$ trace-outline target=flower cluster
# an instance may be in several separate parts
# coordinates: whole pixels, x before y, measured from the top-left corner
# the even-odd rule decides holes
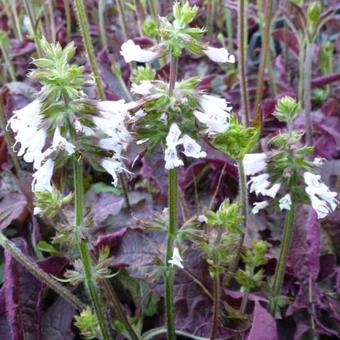
[[[254,192],[256,195],[260,195],[275,198],[282,187],[282,183],[276,182],[272,183],[270,173],[265,172],[258,174],[267,168],[268,156],[263,153],[259,153],[257,154],[247,154],[244,159],[244,166],[246,175],[256,175],[251,177],[248,183],[250,192]],[[327,186],[319,179],[321,179],[320,175],[307,171],[303,172],[303,184],[305,185],[304,189],[308,196],[310,202],[313,208],[316,212],[319,218],[323,218],[334,211],[339,203],[340,202],[336,199],[337,193],[335,192],[331,192]],[[291,210],[292,200],[291,193],[288,192],[279,199],[279,208],[282,210]],[[269,204],[269,200],[264,200],[259,202],[255,202],[252,210],[252,214],[256,214],[262,209],[266,208]],[[320,164],[320,160],[316,158],[313,163],[316,164]]]

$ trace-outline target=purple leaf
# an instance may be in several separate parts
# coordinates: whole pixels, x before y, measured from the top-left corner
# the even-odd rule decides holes
[[[248,335],[247,340],[277,340],[278,338],[276,322],[275,320],[267,310],[261,306],[261,304],[257,301],[255,301],[255,306],[253,314],[253,319],[251,328]]]

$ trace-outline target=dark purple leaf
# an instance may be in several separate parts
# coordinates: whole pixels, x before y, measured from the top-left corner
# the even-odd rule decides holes
[[[261,306],[261,304],[256,300],[253,315],[252,325],[248,335],[247,340],[277,340],[278,338],[276,322],[275,320],[267,310]]]

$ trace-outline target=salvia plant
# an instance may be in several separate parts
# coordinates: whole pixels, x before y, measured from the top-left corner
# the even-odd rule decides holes
[[[212,306],[205,306],[211,316],[209,327],[210,339],[221,339],[220,325],[228,325],[228,319],[241,321],[241,325],[247,324],[252,292],[262,290],[267,295],[265,316],[280,317],[282,309],[289,301],[282,291],[298,208],[309,205],[319,220],[334,212],[339,204],[337,197],[321,179],[322,158],[313,158],[310,115],[311,89],[311,48],[327,17],[318,1],[306,5],[296,2],[291,4],[301,17],[299,28],[289,21],[303,43],[304,55],[300,62],[300,69],[305,64],[305,82],[301,84],[299,99],[288,96],[278,98],[273,115],[282,128],[268,138],[265,152],[260,152],[261,121],[250,124],[245,82],[241,78],[242,118],[223,96],[202,89],[200,74],[188,76],[178,71],[185,56],[208,58],[218,68],[233,70],[237,59],[227,48],[210,46],[204,37],[212,31],[215,2],[210,0],[207,28],[197,26],[199,8],[186,1],[174,3],[168,17],[156,17],[156,2],[150,1],[152,16],[142,15],[147,2],[136,1],[133,8],[138,8],[139,32],[151,38],[154,44],[144,49],[127,35],[123,1],[116,2],[125,40],[119,52],[128,66],[130,89],[126,87],[123,73],[117,65],[111,66],[125,92],[125,99],[107,100],[89,34],[89,27],[83,1],[75,0],[75,8],[91,71],[90,75],[75,62],[76,50],[73,41],[64,47],[41,36],[40,27],[32,16],[30,2],[24,2],[30,18],[30,29],[38,48],[27,78],[40,85],[32,101],[21,109],[14,110],[9,122],[1,121],[17,172],[22,171],[17,156],[32,167],[33,215],[54,228],[50,243],[40,243],[40,250],[57,254],[61,248],[70,256],[71,264],[62,275],[49,276],[0,231],[0,245],[33,275],[73,305],[79,311],[73,322],[83,339],[153,339],[165,334],[171,340],[178,338],[206,339],[178,330],[176,316],[175,282],[184,275],[188,276],[204,291]],[[162,152],[162,168],[152,170],[167,173],[167,207],[151,216],[145,223],[146,231],[160,233],[165,236],[165,245],[154,259],[147,279],[151,286],[163,284],[165,326],[145,331],[147,323],[144,319],[152,314],[138,310],[152,292],[130,276],[126,278],[126,290],[135,285],[140,295],[132,297],[139,300],[135,313],[122,305],[113,282],[117,276],[128,275],[124,268],[113,268],[114,257],[108,244],[92,246],[93,213],[86,194],[88,190],[87,173],[96,171],[110,175],[112,187],[105,187],[109,191],[124,196],[126,212],[135,217],[126,182],[134,176],[133,166],[128,161],[130,147],[138,149],[138,157],[150,157]],[[186,215],[181,189],[178,173],[189,168],[193,160],[204,161],[210,152],[220,153],[237,172],[238,184],[236,197],[219,200],[217,210],[215,204],[216,194],[209,204],[199,205],[194,213]],[[281,245],[272,278],[268,280],[264,268],[269,263],[271,244],[260,239],[250,239],[248,234],[255,215],[265,214],[270,208],[283,220]],[[332,71],[333,45],[326,42],[319,51],[320,66],[324,75]],[[209,283],[201,282],[192,272],[187,259],[194,255],[209,274]],[[9,41],[6,33],[0,31],[1,49],[11,81],[16,81],[13,65],[6,51]],[[240,0],[239,29],[242,34],[240,62],[245,68],[244,2]],[[223,294],[233,286],[238,288],[241,302],[237,308],[223,302]],[[104,18],[105,2],[100,1],[99,14],[102,47],[107,47]],[[306,116],[306,131],[295,123],[304,109]],[[82,288],[87,295],[82,302],[75,294]],[[266,40],[269,44],[270,27],[264,26]],[[169,72],[159,72],[160,66],[169,64]],[[98,98],[87,95],[94,85]],[[266,7],[266,23],[272,7]],[[236,338],[246,338],[241,329]],[[263,55],[262,75],[267,61]],[[224,167],[217,188],[217,192],[223,178]],[[68,37],[71,29],[68,11]],[[263,90],[255,96],[259,101]],[[21,33],[16,24],[16,35]],[[179,217],[179,205],[183,218]],[[324,89],[329,95],[330,87]]]

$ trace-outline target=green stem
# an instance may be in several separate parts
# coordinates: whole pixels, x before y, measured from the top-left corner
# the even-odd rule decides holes
[[[239,185],[239,196],[241,207],[241,211],[243,218],[243,229],[241,233],[235,256],[233,258],[229,267],[228,273],[225,279],[225,286],[228,286],[236,271],[237,270],[242,251],[243,244],[247,229],[249,211],[248,202],[248,197],[246,177],[244,169],[243,160],[239,160],[238,163]]]
[[[129,38],[128,30],[126,21],[124,11],[124,5],[122,1],[121,0],[117,0],[117,5],[119,17],[121,27],[123,35],[124,41],[127,41]]]
[[[105,6],[106,0],[99,0],[98,5],[98,17],[100,34],[101,42],[103,48],[107,50],[108,46],[106,34],[105,23]]]
[[[91,68],[95,81],[98,96],[100,100],[104,100],[105,98],[104,88],[100,77],[95,56],[93,45],[90,37],[89,30],[89,26],[86,14],[83,0],[74,0],[77,16],[78,21],[86,51]]]
[[[81,311],[87,308],[85,304],[84,304],[74,295],[71,292],[43,270],[34,262],[28,257],[11,241],[0,231],[0,244],[5,250],[9,252],[14,259],[19,263],[28,271],[39,280],[54,291],[61,296],[78,310]]]
[[[16,2],[17,1],[13,0],[11,1],[10,1],[12,8],[13,18],[15,25],[15,29],[14,29],[17,39],[22,40],[23,40],[23,37],[21,31],[20,23],[18,15],[16,8]],[[5,1],[6,3],[6,0]]]
[[[246,42],[245,40],[246,32],[245,28],[247,19],[245,13],[245,0],[239,0],[238,19],[238,38],[239,60],[239,64],[238,62],[240,78],[241,98],[241,106],[242,122],[245,126],[249,126],[249,103],[247,86],[246,63]]]
[[[66,31],[67,33],[66,40],[69,41],[71,37],[72,20],[70,6],[69,0],[64,0],[64,9],[66,20]]]
[[[261,28],[262,36],[261,38],[262,44],[260,60],[260,64],[258,72],[256,92],[254,108],[255,116],[257,117],[261,114],[261,110],[260,105],[262,99],[264,88],[264,79],[265,71],[270,53],[269,44],[271,24],[272,10],[272,0],[267,0],[265,7],[264,28]]]
[[[161,327],[159,328],[151,329],[151,330],[143,334],[142,339],[143,340],[151,340],[155,338],[157,336],[163,334],[167,332],[167,329],[163,327]],[[186,338],[194,340],[209,340],[209,338],[206,338],[192,335],[192,334],[182,331],[176,330],[175,333],[180,336]]]
[[[279,259],[276,267],[273,284],[272,291],[272,295],[270,305],[270,311],[274,316],[277,308],[277,301],[281,293],[281,290],[286,269],[286,265],[294,228],[295,206],[293,202],[286,215],[285,223],[283,233],[283,238],[280,251]]]
[[[10,58],[8,51],[8,50],[5,46],[1,46],[0,48],[1,50],[5,65],[7,65],[11,81],[14,82],[16,81],[15,72],[12,61]]]
[[[12,137],[7,129],[7,116],[6,116],[3,104],[3,99],[1,95],[0,98],[0,125],[2,130],[4,134],[5,140],[7,144],[8,150],[10,154],[17,175],[21,172],[21,168],[19,160],[16,153],[13,151],[13,147],[14,143]]]
[[[42,56],[42,50],[40,42],[41,37],[41,33],[38,29],[36,22],[34,13],[33,9],[29,0],[23,0],[24,5],[26,13],[27,13],[32,29],[34,41],[35,43],[37,53],[39,58]]]
[[[165,281],[165,298],[166,316],[168,335],[168,340],[175,340],[175,328],[174,305],[173,288],[174,278],[174,274],[173,269],[169,262],[173,255],[174,242],[176,233],[177,205],[177,169],[175,168],[168,171],[168,201],[169,223],[167,237],[166,262],[167,269],[166,269],[164,281]]]
[[[312,42],[307,41],[305,52],[304,75],[304,97],[303,95],[304,101],[305,122],[306,136],[306,146],[312,146],[313,144],[312,128],[311,107],[311,84],[312,62]]]
[[[304,65],[305,53],[305,44],[301,38],[299,40],[299,46],[300,46],[298,62],[299,64],[299,75],[298,94],[298,98],[300,103],[302,104],[303,99],[304,87],[304,71],[305,63]]]
[[[234,53],[233,33],[232,16],[231,10],[227,8],[226,7],[225,12],[226,25],[227,31],[228,45],[228,49],[231,54],[235,54]]]
[[[81,232],[81,228],[83,227],[84,211],[83,202],[84,198],[83,179],[82,167],[76,159],[73,162],[74,190],[75,194],[75,232],[77,236],[77,241],[83,268],[84,279],[87,290],[93,304],[101,334],[103,340],[111,340],[109,328],[104,311],[104,307],[101,300],[99,290],[96,283],[94,274],[96,274],[92,264],[88,241],[87,239],[82,239]]]
[[[50,0],[48,2],[48,11],[50,23],[50,32],[51,42],[55,43],[56,39],[56,30],[54,18],[54,13],[53,2],[54,1]]]

